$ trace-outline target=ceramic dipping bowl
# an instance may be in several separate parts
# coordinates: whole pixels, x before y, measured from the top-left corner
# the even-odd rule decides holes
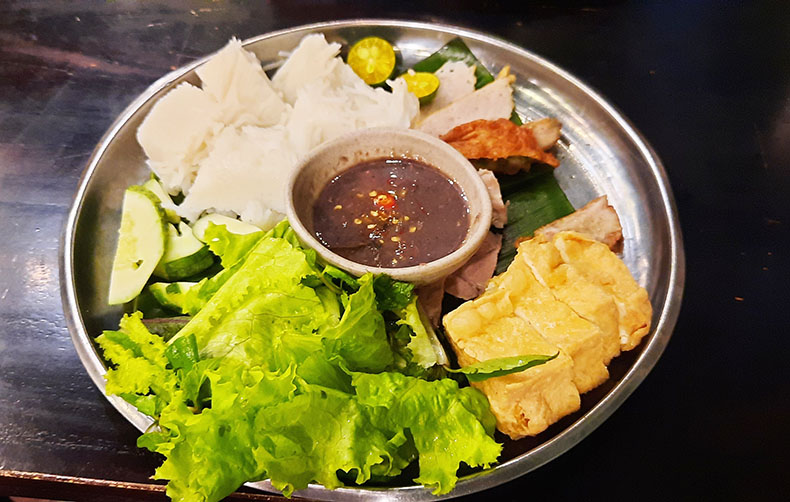
[[[434,282],[448,275],[465,263],[479,248],[491,225],[492,211],[491,202],[484,183],[470,162],[454,148],[437,138],[415,130],[388,128],[369,128],[341,136],[318,147],[305,157],[295,168],[290,178],[287,190],[287,215],[290,223],[300,240],[306,245],[316,250],[323,260],[356,276],[371,272],[375,274],[386,274],[397,280],[422,285]],[[455,182],[466,198],[469,211],[469,227],[465,237],[459,247],[448,255],[420,265],[397,268],[371,266],[351,261],[325,247],[316,237],[313,226],[313,211],[315,203],[324,187],[333,179],[347,169],[362,162],[383,157],[414,159],[430,165]]]

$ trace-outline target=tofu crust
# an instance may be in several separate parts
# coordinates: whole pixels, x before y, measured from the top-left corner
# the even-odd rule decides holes
[[[497,282],[497,288],[505,291],[514,306],[515,313],[543,336],[546,341],[557,346],[573,360],[573,381],[580,395],[598,386],[608,378],[608,371],[604,363],[601,331],[596,325],[582,318],[563,302],[557,300],[547,287],[539,283],[526,263],[520,252],[508,269]]]
[[[559,232],[552,238],[552,242],[559,252],[564,262],[570,265],[589,281],[599,286],[612,296],[618,310],[621,350],[627,351],[636,347],[644,336],[648,334],[651,325],[652,309],[646,290],[634,280],[625,264],[605,245],[586,236],[575,232]]]
[[[522,372],[486,380],[472,385],[484,392],[497,419],[497,428],[514,439],[538,434],[562,417],[580,409],[580,394],[573,382],[573,362],[567,354],[542,336],[527,322],[516,314],[515,307],[506,291],[496,289],[487,291],[476,300],[465,303],[444,317],[443,322],[448,337],[458,357],[459,365],[465,366],[493,358],[532,354],[552,354],[559,353],[558,357],[547,363]]]
[[[569,307],[581,317],[593,323],[600,329],[602,339],[603,361],[607,365],[612,359],[620,354],[619,315],[617,306],[612,296],[598,285],[586,279],[575,269],[562,261],[561,255],[554,245],[541,234],[534,238],[522,242],[518,247],[518,254],[529,267],[536,279],[550,290],[555,298]]]

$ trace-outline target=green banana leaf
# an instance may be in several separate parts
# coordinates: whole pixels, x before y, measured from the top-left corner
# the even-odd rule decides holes
[[[468,66],[475,66],[475,71],[476,81],[475,88],[478,89],[493,81],[494,77],[474,55],[460,37],[456,37],[434,53],[413,66],[414,71],[432,73],[436,71],[448,61],[459,61],[463,62]]]
[[[504,272],[512,261],[516,254],[515,242],[520,237],[530,237],[536,229],[575,211],[553,175],[553,168],[541,165],[532,167],[530,171],[511,175],[498,175],[503,199],[507,205],[508,221],[503,232],[503,242],[496,269],[497,274]]]

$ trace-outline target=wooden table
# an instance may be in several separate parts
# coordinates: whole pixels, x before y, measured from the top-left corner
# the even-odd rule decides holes
[[[76,2],[5,3],[0,21],[0,494],[86,500],[164,499],[160,486],[148,480],[160,459],[134,445],[138,432],[108,404],[80,365],[64,322],[58,284],[58,246],[64,217],[89,154],[111,122],[131,100],[162,74],[221,47],[231,36],[246,37],[299,24],[339,18],[386,17],[453,23],[493,33],[544,56],[598,89],[627,115],[650,141],[664,161],[677,199],[686,244],[687,277],[684,307],[670,346],[646,381],[604,425],[568,453],[531,474],[487,492],[487,496],[511,500],[550,496],[554,499],[788,499],[786,475],[790,394],[785,373],[790,344],[787,283],[790,277],[790,10],[783,2],[704,3],[679,1],[636,6],[623,2],[524,7],[518,12],[492,2],[461,2],[451,8],[408,2],[372,2],[353,6],[333,1],[298,2],[142,1]],[[242,493],[235,498],[274,499]]]

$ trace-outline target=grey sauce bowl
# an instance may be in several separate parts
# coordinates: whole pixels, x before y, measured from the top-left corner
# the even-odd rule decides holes
[[[431,283],[445,277],[465,263],[480,247],[491,225],[492,211],[491,201],[482,179],[468,160],[451,146],[437,138],[415,130],[388,128],[371,128],[344,135],[317,147],[298,164],[290,177],[287,192],[287,217],[292,227],[302,242],[315,250],[325,261],[357,276],[367,273],[386,274],[397,280],[423,285]],[[432,166],[457,184],[466,199],[469,212],[469,227],[460,247],[444,257],[419,265],[399,268],[370,266],[352,261],[328,249],[315,237],[313,225],[313,207],[320,193],[331,180],[350,167],[365,161],[384,157],[414,159]]]
[[[644,380],[667,346],[680,309],[685,275],[685,260],[679,223],[671,188],[659,157],[632,124],[604,98],[574,76],[532,52],[490,35],[457,27],[400,20],[359,19],[306,25],[253,37],[242,43],[262,61],[264,69],[275,69],[283,59],[281,51],[291,51],[306,34],[319,33],[345,46],[367,36],[382,36],[398,47],[405,67],[423,59],[455,37],[461,37],[485,67],[495,73],[508,64],[515,78],[514,97],[517,112],[527,121],[552,116],[563,122],[562,135],[555,151],[561,163],[554,174],[574,207],[580,207],[596,196],[606,194],[619,215],[625,236],[622,258],[638,282],[648,290],[653,308],[652,328],[639,347],[615,359],[609,367],[610,380],[582,397],[581,409],[535,437],[512,441],[497,435],[504,447],[498,464],[482,472],[463,471],[454,491],[439,498],[449,498],[482,491],[524,475],[564,453],[589,435],[611,415]],[[205,63],[208,56],[163,76],[132,102],[110,127],[89,158],[64,227],[60,263],[61,288],[65,317],[77,353],[94,383],[104,394],[106,366],[94,342],[103,329],[117,329],[123,308],[106,305],[110,272],[117,239],[123,193],[127,186],[145,181],[150,173],[134,134],[155,101],[181,82],[199,83],[194,69]],[[411,481],[417,474],[400,478],[385,486],[345,487],[333,491],[314,484],[295,495],[322,500],[386,500],[409,501],[438,500],[429,491]],[[133,425],[143,432],[153,421],[115,395],[106,398]],[[247,484],[260,490],[275,491],[267,480]]]

